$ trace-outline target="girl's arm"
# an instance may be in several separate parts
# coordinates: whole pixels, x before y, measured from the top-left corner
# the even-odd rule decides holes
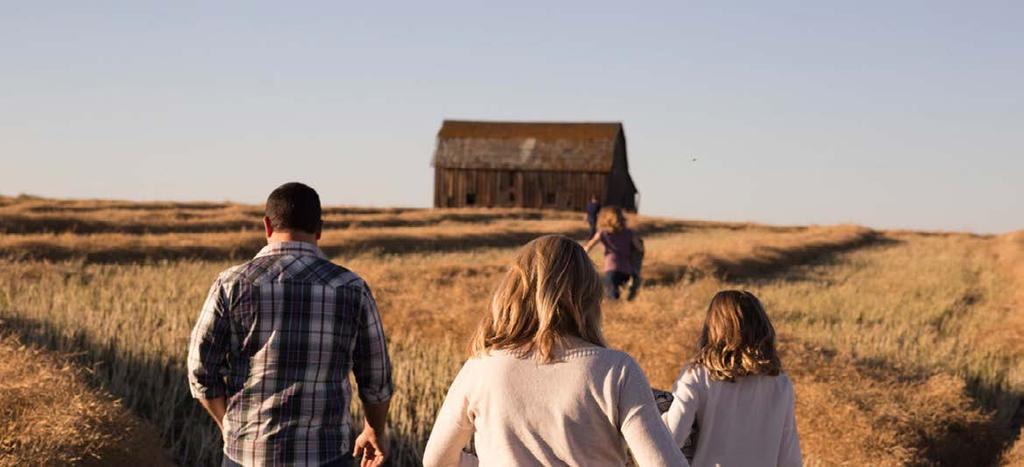
[[[584,247],[585,251],[589,253],[596,244],[600,242],[600,237],[601,233],[599,230],[588,242]]]
[[[466,376],[468,363],[460,371],[452,385],[438,414],[424,451],[423,462],[424,467],[453,467],[467,465],[469,455],[463,453],[463,449],[471,439],[474,432],[473,424],[468,412],[468,401],[464,381],[470,377]]]
[[[795,416],[795,396],[792,389],[792,385],[790,383],[787,412],[779,454],[777,465],[780,467],[800,467],[802,464],[802,458],[798,435],[796,427]]]
[[[653,393],[644,374],[637,363],[627,356],[620,389],[618,413],[620,421],[620,431],[638,466],[689,466],[679,447],[675,445],[659,416],[659,412],[653,397]]]
[[[674,399],[669,409],[661,417],[671,434],[676,445],[680,447],[684,446],[691,433],[692,427],[697,416],[701,402],[701,386],[696,369],[687,364],[683,369],[673,388]]]

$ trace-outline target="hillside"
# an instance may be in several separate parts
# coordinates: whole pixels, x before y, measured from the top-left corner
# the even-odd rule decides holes
[[[668,388],[693,349],[705,306],[714,292],[724,288],[747,288],[762,298],[779,332],[785,369],[796,383],[798,428],[808,465],[983,465],[1020,462],[1024,441],[1013,445],[1021,419],[1020,401],[1024,390],[1024,234],[1002,236],[876,231],[854,226],[787,227],[640,217],[633,222],[647,240],[646,286],[634,303],[606,303],[604,320],[609,343],[636,356],[654,386]],[[263,243],[259,207],[225,203],[157,203],[0,197],[0,328],[22,341],[61,353],[74,353],[104,390],[123,400],[126,407],[159,428],[165,445],[184,465],[215,465],[220,444],[212,423],[188,397],[183,353],[202,300],[217,272],[254,254]],[[489,300],[489,294],[517,246],[538,235],[557,232],[581,240],[587,229],[577,213],[530,210],[440,210],[328,207],[322,247],[331,258],[361,274],[373,286],[392,345],[397,390],[391,421],[399,465],[415,465],[446,389],[465,356],[465,343]]]

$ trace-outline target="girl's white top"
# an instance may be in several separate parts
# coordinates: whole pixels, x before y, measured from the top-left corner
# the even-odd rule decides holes
[[[638,364],[624,352],[594,346],[574,338],[572,348],[555,353],[562,361],[544,364],[528,355],[497,351],[467,361],[453,382],[437,418],[424,453],[424,465],[428,467],[465,465],[502,466],[558,465],[587,466],[623,466],[627,460],[623,440],[640,466],[687,466],[686,462],[661,420],[648,381]],[[478,459],[463,453],[462,449],[473,436]]]
[[[672,434],[677,445],[682,446],[690,435],[695,421],[697,426],[696,452],[692,464],[696,466],[801,466],[801,454],[795,422],[794,407],[795,401],[792,383],[786,374],[775,376],[749,376],[737,378],[735,382],[712,381],[706,369],[698,365],[685,367],[673,389],[674,401],[669,409],[662,417]]]

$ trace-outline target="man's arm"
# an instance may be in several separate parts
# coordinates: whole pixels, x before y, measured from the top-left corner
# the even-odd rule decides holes
[[[214,420],[221,432],[223,432],[223,421],[226,411],[226,397],[223,396],[210,399],[198,399],[200,404],[210,415]]]
[[[362,457],[361,467],[375,466],[382,465],[385,455],[389,449],[389,445],[386,433],[386,424],[390,400],[379,403],[363,403],[364,413],[364,429],[354,443],[353,457]]]
[[[359,395],[364,407],[365,417],[364,429],[354,443],[354,456],[362,458],[361,466],[378,466],[383,463],[388,449],[386,433],[386,421],[393,388],[390,360],[379,312],[371,292],[367,286],[363,293],[360,306],[359,323],[353,357],[353,371],[358,388]]]
[[[211,415],[221,430],[226,407],[226,387],[221,374],[230,339],[230,328],[225,313],[225,301],[220,279],[213,284],[191,335],[187,361],[189,385],[191,394]]]
[[[387,417],[389,411],[390,399],[380,403],[364,403],[365,421],[365,425],[369,427],[376,433],[385,433]]]

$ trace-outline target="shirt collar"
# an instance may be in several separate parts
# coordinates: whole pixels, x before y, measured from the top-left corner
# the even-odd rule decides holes
[[[277,255],[290,254],[300,256],[306,255],[315,256],[322,259],[328,259],[321,249],[315,245],[310,243],[294,241],[286,241],[282,242],[275,242],[269,243],[265,246],[257,253],[256,258],[273,255]]]

